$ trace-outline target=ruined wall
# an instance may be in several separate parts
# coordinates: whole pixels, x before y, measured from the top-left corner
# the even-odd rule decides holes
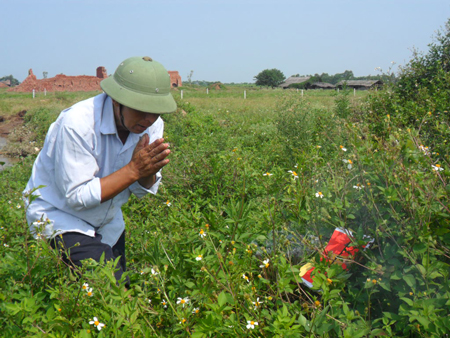
[[[60,91],[101,91],[100,82],[105,77],[91,76],[68,76],[61,74],[59,74],[52,78],[42,79],[38,80],[30,68],[28,77],[19,85],[10,89],[9,91],[22,92],[32,92],[34,90],[38,92],[42,92],[45,90],[49,92]],[[102,67],[97,67],[97,75],[106,76],[106,70]]]
[[[169,75],[170,75],[171,87],[171,88],[176,87],[181,87],[182,85],[182,81],[178,71],[168,71]]]
[[[33,88],[37,92],[43,92],[45,89],[47,92],[64,91],[101,91],[100,83],[103,79],[108,77],[105,67],[98,67],[96,71],[97,76],[68,76],[60,74],[52,78],[42,79],[37,79],[33,73],[32,69],[29,70],[28,77],[19,85],[9,89],[8,91],[21,92],[32,92]],[[169,71],[171,82],[171,87],[178,87],[182,85],[180,76],[177,71]]]

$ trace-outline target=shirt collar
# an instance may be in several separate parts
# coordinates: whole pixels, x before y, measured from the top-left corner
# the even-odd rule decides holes
[[[114,115],[112,100],[109,96],[107,96],[104,103],[103,108],[101,121],[100,132],[103,134],[117,134],[117,130],[115,122]]]

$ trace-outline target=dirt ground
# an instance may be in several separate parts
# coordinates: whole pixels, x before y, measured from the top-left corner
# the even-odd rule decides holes
[[[0,136],[5,138],[17,127],[23,124],[24,120],[23,117],[25,116],[26,112],[27,111],[23,110],[14,115],[3,117],[5,116],[0,116]]]

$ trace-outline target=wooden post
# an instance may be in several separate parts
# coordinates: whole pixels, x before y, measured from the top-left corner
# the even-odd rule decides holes
[[[44,88],[44,96],[46,96],[46,88]]]
[[[181,99],[183,99],[183,90],[181,90]]]
[[[356,96],[356,88],[354,88],[354,96]]]
[[[32,94],[33,100],[35,97],[35,89],[33,89]]]
[[[304,94],[303,88],[301,91],[302,98]]]
[[[206,88],[206,92],[208,96],[209,93],[209,88]]]
[[[244,90],[244,99],[246,99],[246,90]]]

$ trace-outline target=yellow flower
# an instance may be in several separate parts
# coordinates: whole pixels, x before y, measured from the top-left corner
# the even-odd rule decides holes
[[[187,298],[182,298],[178,297],[177,304],[181,304],[183,307],[184,309],[184,307],[189,301],[190,300],[186,297]]]
[[[202,229],[201,229],[199,233],[199,236],[202,238],[204,238],[206,235],[205,231]]]
[[[294,171],[290,170],[287,172],[291,173],[294,178],[294,179],[298,179],[298,174]]]
[[[321,305],[321,304],[317,299],[315,302],[315,306],[318,307],[322,306]]]
[[[260,265],[260,268],[268,268],[269,266],[269,259],[267,259],[263,261],[263,265]]]
[[[327,282],[330,284],[332,284],[332,280],[329,278],[327,278]]]
[[[377,282],[377,280],[373,279],[372,282],[374,284],[378,283]]]

